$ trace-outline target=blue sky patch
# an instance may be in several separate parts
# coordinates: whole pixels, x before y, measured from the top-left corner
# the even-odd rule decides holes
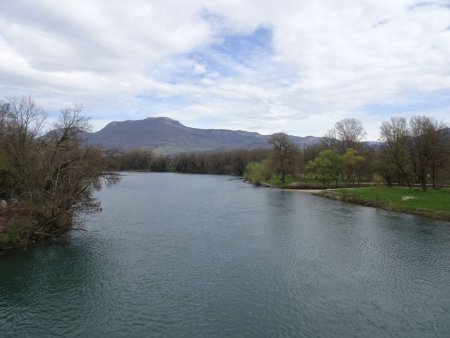
[[[257,69],[260,64],[272,56],[272,30],[265,28],[259,28],[251,34],[245,35],[227,35],[218,42],[210,46],[185,54],[172,57],[164,61],[161,66],[151,72],[158,79],[171,84],[197,82],[201,79],[215,74],[222,77],[237,77],[246,69]],[[205,73],[197,71],[195,64],[205,68]]]

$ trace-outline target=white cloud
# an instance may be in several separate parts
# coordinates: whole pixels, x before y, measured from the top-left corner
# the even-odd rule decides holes
[[[101,1],[3,0],[0,4],[0,87],[5,95],[30,94],[52,109],[58,109],[70,102],[83,102],[96,127],[109,120],[141,118],[154,114],[169,116],[194,126],[253,130],[268,133],[281,130],[300,135],[321,135],[339,119],[353,116],[362,119],[368,130],[368,138],[377,139],[379,122],[389,117],[382,107],[375,113],[365,107],[373,105],[399,105],[402,101],[426,107],[426,94],[437,92],[450,96],[450,9],[446,1],[422,3],[415,1],[314,1],[274,0],[160,1],[129,0]],[[242,53],[238,44],[225,52],[215,47],[224,44],[228,35],[251,35],[260,28],[271,30],[271,41],[266,54],[250,48],[241,58],[235,58],[233,53]],[[450,97],[437,106],[430,106],[429,111],[449,123]],[[171,103],[167,109],[157,101],[141,98],[149,95]],[[410,99],[414,94],[423,94],[423,99]],[[416,113],[415,109],[405,109],[404,115]]]

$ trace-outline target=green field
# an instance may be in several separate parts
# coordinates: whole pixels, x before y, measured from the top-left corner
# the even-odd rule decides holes
[[[323,183],[314,179],[306,177],[305,178],[295,177],[288,175],[285,177],[285,181],[286,182],[282,183],[279,175],[272,175],[270,179],[264,181],[263,183],[267,184],[273,187],[281,188],[302,189],[310,189],[308,188],[317,189],[324,189]],[[349,182],[341,181],[334,182],[329,186],[332,188],[342,187],[342,188],[350,186]]]
[[[423,215],[446,220],[450,220],[450,189],[429,189],[425,192],[415,189],[412,190],[407,188],[397,187],[390,188],[381,186],[379,187],[340,189],[331,191],[325,191],[319,195],[327,197],[344,200],[349,202],[405,212]]]
[[[318,190],[323,188],[323,184],[315,180],[307,178],[301,178],[289,176],[289,175],[285,177],[285,182],[283,183],[278,175],[274,175],[269,179],[260,183],[266,184],[272,187],[284,189],[316,189]]]
[[[272,175],[272,177],[268,180],[265,183],[269,184],[273,186],[279,187],[283,185],[288,185],[300,181],[300,179],[289,176],[289,175],[285,177],[285,181],[286,182],[282,183],[280,177],[277,175]]]

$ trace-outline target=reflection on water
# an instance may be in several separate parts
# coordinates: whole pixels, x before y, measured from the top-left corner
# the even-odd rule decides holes
[[[99,192],[105,210],[87,223],[88,232],[75,233],[58,243],[36,247],[28,251],[0,255],[0,336],[46,336],[50,335],[93,336],[365,336],[447,336],[450,332],[450,228],[448,224],[418,217],[351,205],[319,198],[305,193],[256,188],[228,177],[166,174],[128,174],[119,185]]]

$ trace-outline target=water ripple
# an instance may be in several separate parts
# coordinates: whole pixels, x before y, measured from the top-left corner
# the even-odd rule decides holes
[[[121,185],[100,191],[104,212],[87,222],[88,232],[74,233],[67,240],[34,248],[26,252],[0,256],[0,337],[71,336],[119,337],[130,336],[181,337],[208,336],[377,337],[401,336],[416,337],[447,336],[450,331],[450,241],[450,227],[445,223],[321,199],[307,194],[255,188],[222,176],[131,174],[124,177]]]

